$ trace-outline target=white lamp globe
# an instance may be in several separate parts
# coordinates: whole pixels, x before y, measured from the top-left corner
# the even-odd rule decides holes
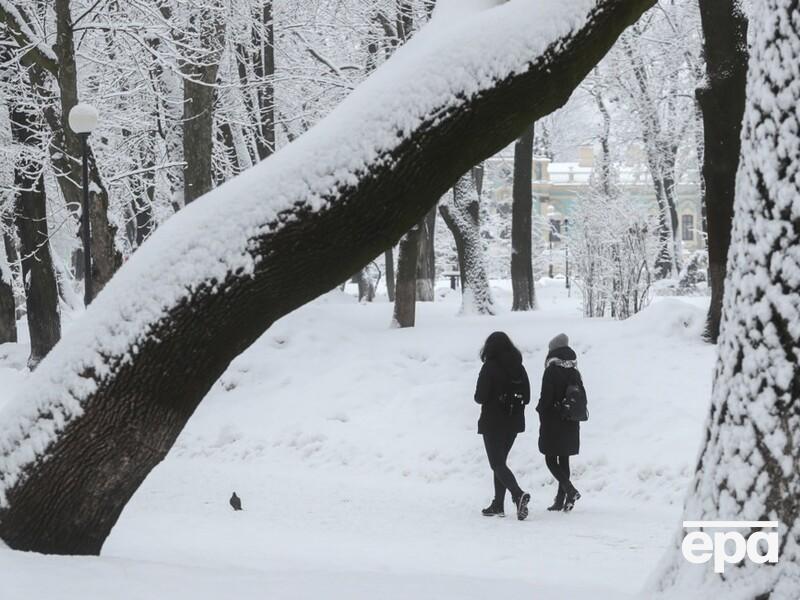
[[[75,133],[82,134],[90,134],[97,126],[99,117],[97,109],[90,105],[85,103],[79,103],[70,110],[68,118],[70,127]]]

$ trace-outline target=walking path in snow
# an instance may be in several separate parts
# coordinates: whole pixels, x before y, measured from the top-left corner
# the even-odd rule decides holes
[[[706,299],[658,299],[645,313],[625,322],[582,319],[576,299],[567,298],[561,281],[545,281],[538,288],[540,311],[487,317],[456,317],[460,298],[443,288],[436,303],[419,303],[417,328],[390,330],[391,304],[360,305],[346,295],[334,292],[282,319],[232,365],[197,411],[168,458],[150,476],[122,515],[100,558],[48,557],[0,550],[4,598],[274,598],[454,598],[465,599],[519,593],[529,598],[625,598],[638,593],[677,533],[683,496],[699,446],[708,404],[715,349],[700,342]],[[536,415],[528,410],[528,432],[520,436],[509,460],[522,486],[533,494],[530,520],[484,518],[479,511],[490,500],[492,484],[481,441],[475,432],[479,407],[472,402],[481,342],[493,329],[507,330],[523,352],[536,397],[548,339],[562,331],[570,334],[588,390],[591,420],[583,427],[581,455],[573,460],[574,482],[584,495],[572,514],[546,512],[556,489],[536,448]],[[11,389],[21,384],[24,347],[0,346],[0,387]],[[241,496],[245,510],[234,514],[227,501],[234,490]],[[510,304],[507,282],[497,282],[500,305]]]

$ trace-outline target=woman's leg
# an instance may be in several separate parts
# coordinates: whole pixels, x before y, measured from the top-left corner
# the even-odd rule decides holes
[[[493,466],[497,461],[499,455],[502,455],[503,448],[502,441],[497,435],[489,434],[484,434],[483,437],[487,456],[492,473],[494,488],[494,504],[501,507],[503,506],[506,492],[506,487],[496,473]]]
[[[554,455],[546,455],[545,460],[547,468],[559,484],[559,486],[563,486],[564,474],[561,468],[558,456]]]
[[[571,482],[570,479],[571,474],[569,460],[570,460],[568,455],[558,456],[558,465],[562,473],[562,478],[561,482],[567,492],[575,488],[574,487]]]
[[[574,507],[575,503],[581,496],[570,480],[570,475],[569,456],[559,456],[559,465],[565,478],[566,484],[566,488],[565,486],[566,493],[563,510],[567,512],[571,511]]]
[[[516,434],[506,435],[491,435],[484,435],[484,440],[488,459],[495,476],[495,480],[499,482],[503,487],[511,492],[512,498],[516,501],[522,494],[516,479],[506,463],[508,455],[516,437]],[[496,483],[496,491],[499,490]]]

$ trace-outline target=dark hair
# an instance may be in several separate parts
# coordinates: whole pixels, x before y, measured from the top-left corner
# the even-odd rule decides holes
[[[488,336],[480,352],[480,359],[484,362],[489,359],[495,359],[506,354],[511,354],[518,362],[522,363],[522,355],[505,332],[497,331]]]

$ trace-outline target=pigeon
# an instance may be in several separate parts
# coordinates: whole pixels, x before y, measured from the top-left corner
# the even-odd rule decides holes
[[[239,511],[242,510],[242,505],[241,500],[237,495],[234,491],[229,501],[230,504],[235,511]]]

